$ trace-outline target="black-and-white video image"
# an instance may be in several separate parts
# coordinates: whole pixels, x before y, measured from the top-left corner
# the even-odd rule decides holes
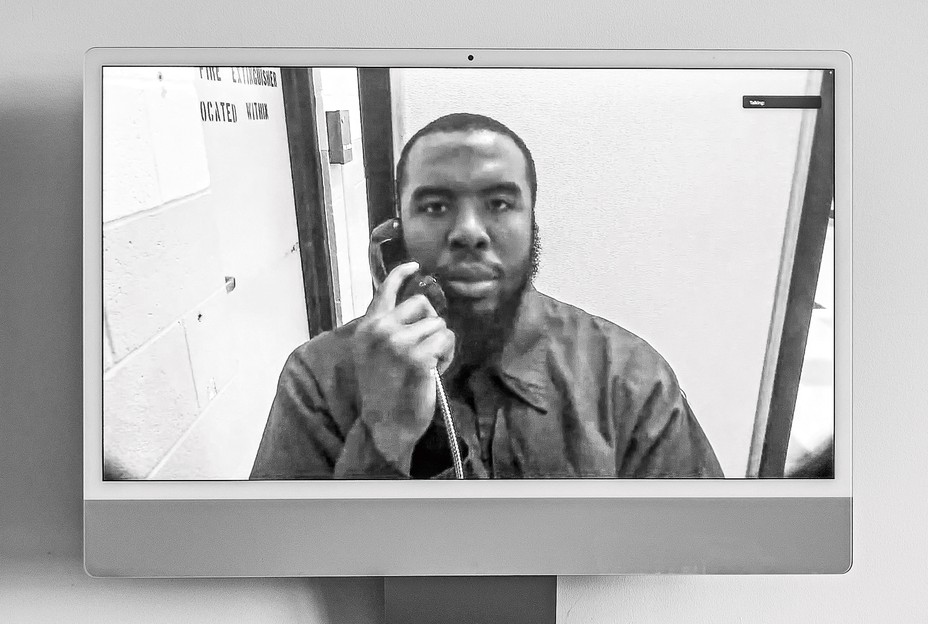
[[[105,67],[103,78],[104,477],[111,480],[538,479],[834,478],[834,79],[830,71],[787,69],[500,69],[492,68]]]

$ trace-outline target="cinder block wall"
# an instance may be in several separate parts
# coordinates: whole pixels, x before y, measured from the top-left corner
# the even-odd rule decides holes
[[[108,69],[104,81],[104,445],[106,458],[124,477],[164,479],[247,478],[273,395],[277,377],[286,355],[308,337],[286,132],[278,69],[275,84],[254,84],[246,72],[221,67],[216,73],[195,68],[141,69]],[[249,115],[247,103],[267,104],[260,115]]]

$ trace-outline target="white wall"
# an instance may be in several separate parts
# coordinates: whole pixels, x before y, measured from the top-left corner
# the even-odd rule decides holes
[[[647,340],[670,362],[728,477],[745,477],[797,157],[802,110],[747,110],[742,107],[743,94],[817,94],[818,84],[807,71],[607,70],[397,69],[404,141],[431,120],[451,112],[475,112],[498,119],[519,134],[532,152],[538,178],[536,212],[543,248],[537,285],[540,290],[618,324]]]
[[[586,3],[489,2],[445,3],[441,14],[410,2],[379,3],[345,0],[308,4],[298,1],[247,4],[166,2],[6,3],[2,7],[0,81],[0,439],[0,606],[6,622],[131,621],[376,622],[376,580],[107,580],[86,578],[81,567],[81,72],[83,51],[97,45],[543,46],[572,47],[844,48],[854,56],[855,101],[854,514],[854,566],[846,576],[714,577],[561,577],[557,609],[563,622],[918,622],[928,605],[923,586],[928,505],[919,493],[928,489],[922,458],[928,453],[928,426],[918,391],[924,384],[926,330],[922,313],[928,302],[918,274],[928,263],[924,242],[928,121],[922,109],[928,93],[918,79],[928,68],[928,7],[913,1],[882,5],[806,0],[706,3],[593,1]]]
[[[262,68],[275,77],[269,85],[244,83],[241,68],[109,68],[104,71],[103,160],[104,342],[104,453],[128,479],[245,479],[249,475],[283,363],[293,348],[309,338],[279,68]],[[249,115],[247,106],[255,104],[262,114]],[[211,111],[217,102],[226,109],[223,115]]]
[[[337,274],[342,324],[363,315],[372,298],[373,290],[367,259],[367,248],[369,237],[367,196],[361,129],[357,68],[318,68],[313,74],[320,147],[322,152],[323,174],[326,198],[333,221],[336,258],[333,269]],[[325,111],[348,110],[352,150],[352,161],[345,163],[330,163]]]

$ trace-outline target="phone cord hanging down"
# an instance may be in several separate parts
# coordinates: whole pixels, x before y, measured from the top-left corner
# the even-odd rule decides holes
[[[457,436],[448,400],[437,369],[432,369],[432,373],[436,384],[437,396],[442,414],[445,427],[448,435],[451,451],[454,471],[456,479],[464,479],[463,465],[459,447],[457,441]]]

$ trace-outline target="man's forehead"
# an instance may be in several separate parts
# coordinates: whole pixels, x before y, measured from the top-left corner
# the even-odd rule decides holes
[[[495,168],[504,167],[514,167],[514,172],[524,173],[527,163],[524,154],[510,137],[495,131],[483,129],[432,133],[419,138],[412,147],[408,156],[407,173],[409,177],[415,177],[417,173],[433,170],[465,165],[476,166],[492,161]]]

